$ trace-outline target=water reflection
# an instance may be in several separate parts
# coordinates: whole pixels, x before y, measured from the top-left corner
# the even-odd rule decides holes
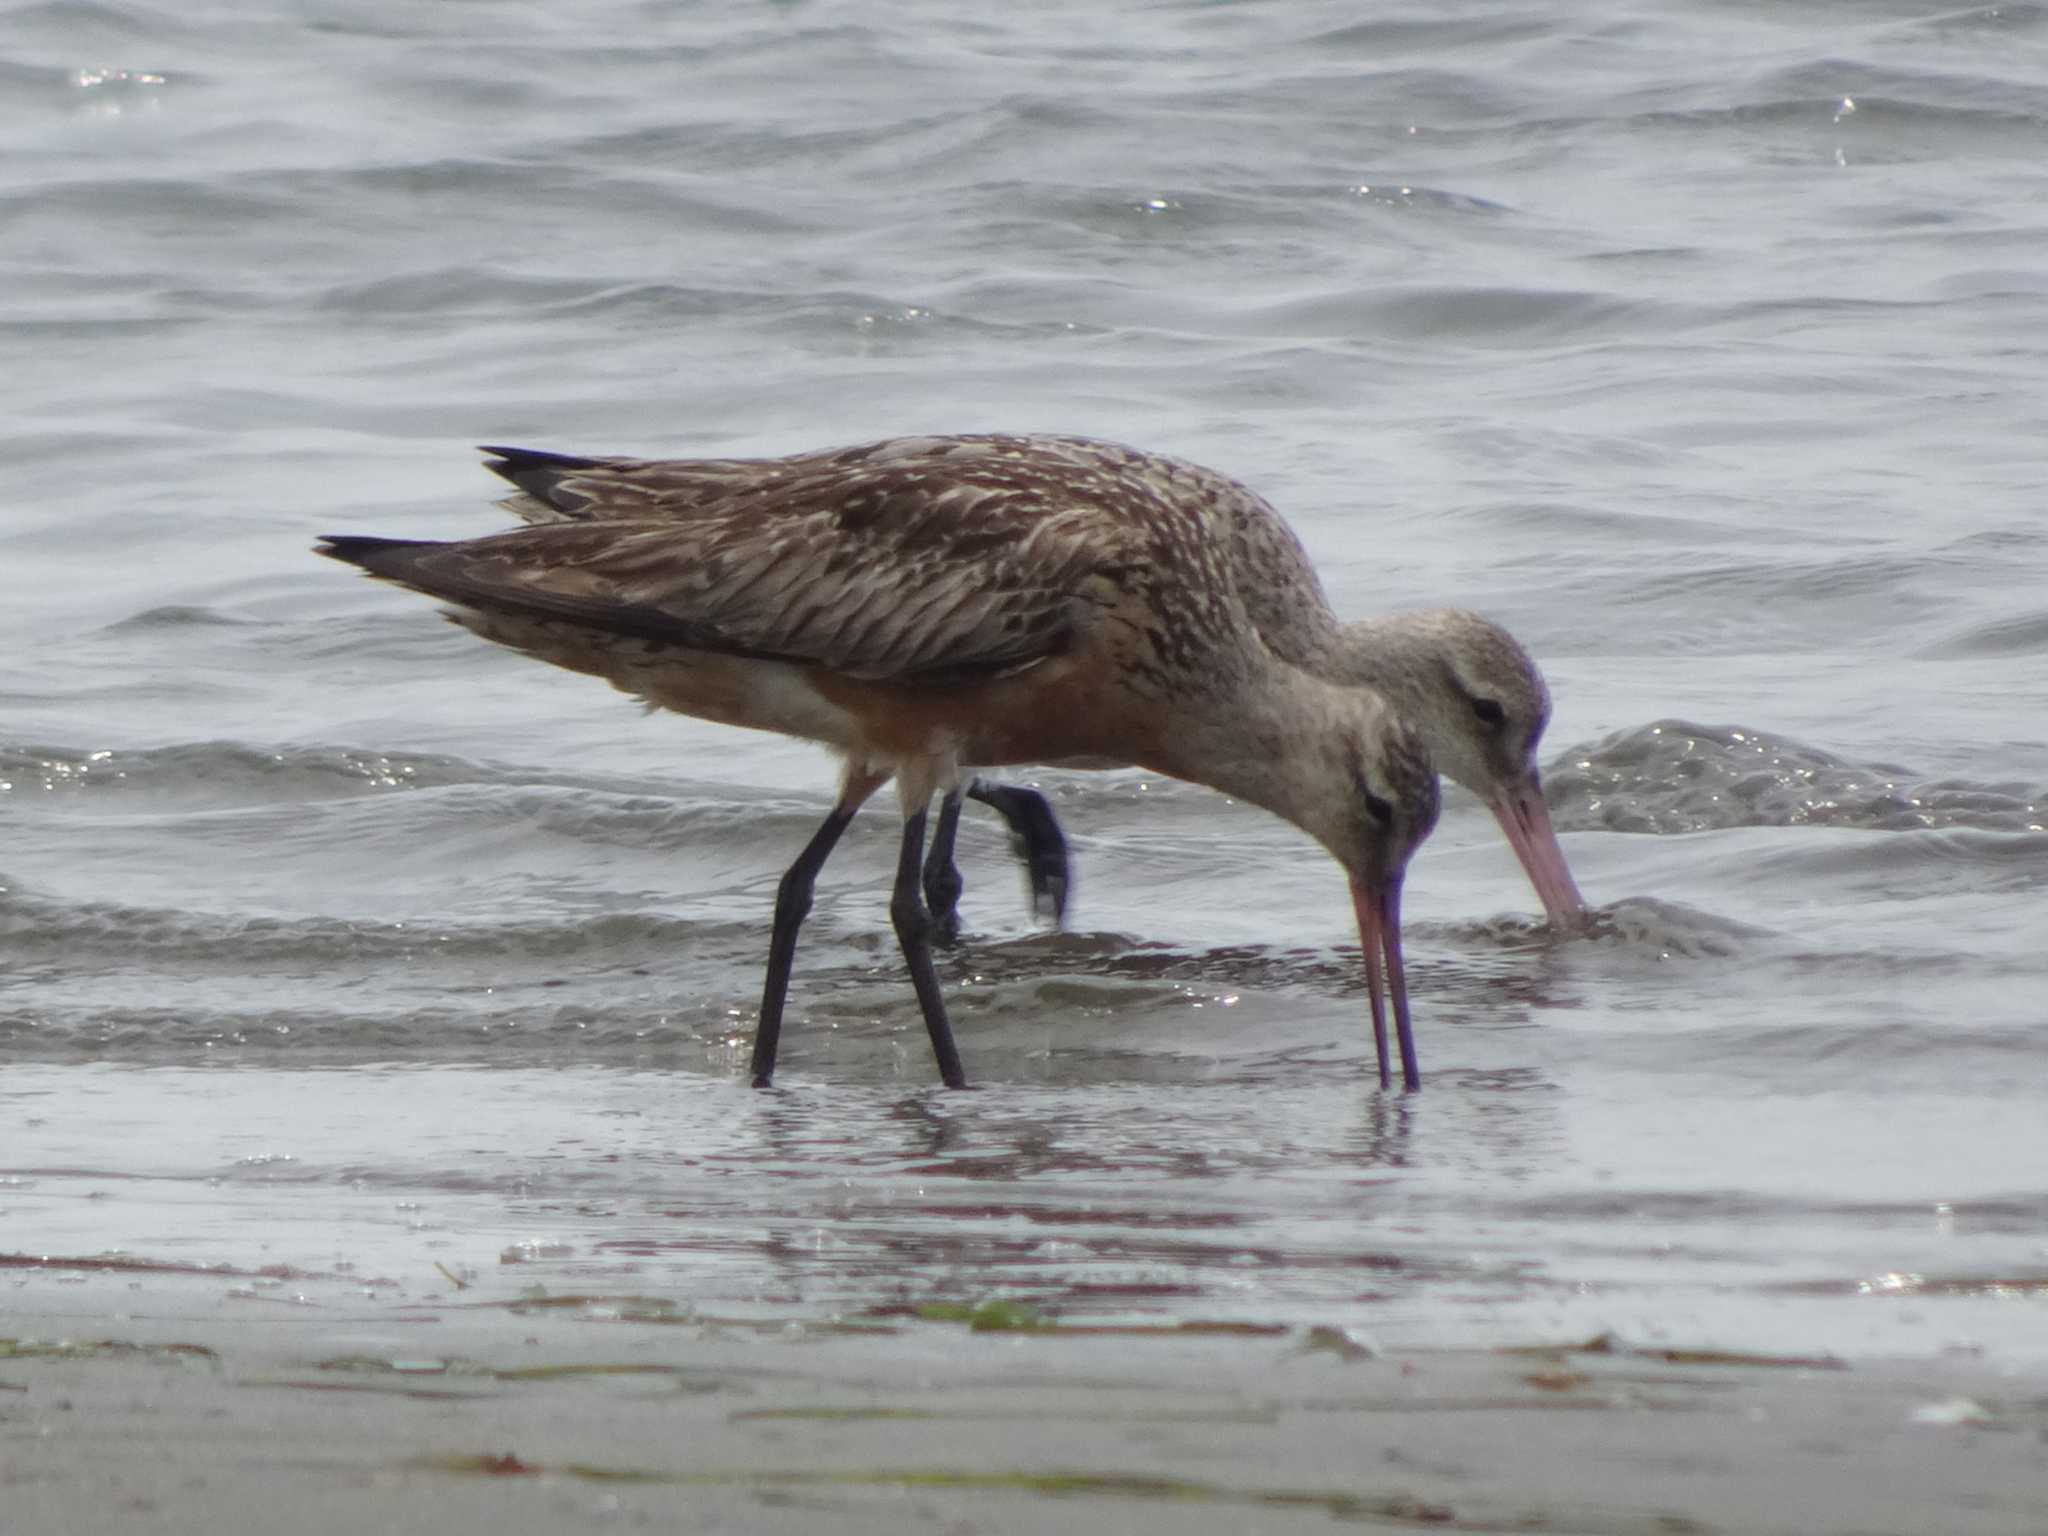
[[[727,1301],[795,1300],[841,1312],[1001,1295],[1023,1297],[1057,1315],[1291,1317],[1362,1298],[1413,1298],[1447,1284],[1469,1294],[1519,1295],[1541,1264],[1529,1253],[1472,1254],[1443,1239],[1465,1187],[1511,1188],[1544,1162],[1561,1139],[1558,1096],[1533,1068],[1444,1073],[1422,1096],[1380,1092],[1364,1075],[1362,1057],[1341,1063],[1274,1058],[1202,1082],[1016,1084],[967,1093],[816,1082],[767,1094],[720,1090],[739,1104],[705,1144],[672,1152],[657,1195],[636,1219],[628,1209],[589,1251],[711,1284]]]

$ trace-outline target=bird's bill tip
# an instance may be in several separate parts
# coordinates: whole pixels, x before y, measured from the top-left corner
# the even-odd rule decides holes
[[[1586,907],[1570,871],[1537,780],[1533,775],[1505,787],[1489,805],[1528,877],[1552,924],[1573,931],[1586,925]]]
[[[1400,879],[1399,874],[1376,883],[1353,878],[1351,886],[1366,973],[1380,1084],[1383,1088],[1391,1086],[1386,1017],[1391,1010],[1401,1057],[1404,1090],[1414,1091],[1421,1086],[1406,983],[1400,931]]]

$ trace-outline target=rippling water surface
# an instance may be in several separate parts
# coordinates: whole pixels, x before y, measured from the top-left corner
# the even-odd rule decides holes
[[[47,0],[0,9],[0,466],[0,1089],[8,1250],[417,1270],[509,1252],[548,1282],[850,1314],[930,1298],[1029,1297],[1056,1314],[1338,1323],[1396,1342],[1496,1342],[1602,1330],[1736,1346],[2048,1358],[2048,533],[2039,502],[2048,376],[2048,8],[1840,4],[1335,6],[929,7],[350,3],[281,8]],[[1193,456],[1261,488],[1296,521],[1343,612],[1452,601],[1495,615],[1539,655],[1557,695],[1548,784],[1597,934],[1554,938],[1481,807],[1457,792],[1409,881],[1411,971],[1430,1086],[1413,1099],[1375,1089],[1349,910],[1333,866],[1288,827],[1144,774],[1043,773],[1081,861],[1069,932],[1034,925],[999,826],[969,818],[967,944],[941,961],[977,1093],[938,1092],[886,922],[893,816],[863,817],[828,871],[801,957],[780,1090],[753,1094],[742,1076],[775,880],[824,812],[833,770],[813,748],[637,711],[599,685],[504,654],[308,553],[323,531],[454,537],[500,526],[472,442],[647,453],[779,453],[895,432],[1075,430]]]

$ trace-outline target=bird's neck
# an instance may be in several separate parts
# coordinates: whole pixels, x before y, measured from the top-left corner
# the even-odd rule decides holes
[[[1429,610],[1395,612],[1340,624],[1331,645],[1332,677],[1374,688],[1405,712],[1433,682],[1439,651],[1432,638]]]
[[[1380,693],[1403,715],[1412,717],[1422,711],[1439,691],[1445,648],[1441,631],[1447,610],[1405,610],[1342,623],[1325,610],[1299,614],[1283,633],[1275,626],[1262,626],[1261,634],[1278,659],[1329,682],[1350,687],[1368,687]]]
[[[1276,660],[1218,692],[1209,707],[1184,717],[1145,766],[1208,787],[1281,816],[1329,845],[1333,805],[1343,802],[1353,778],[1347,759],[1362,717],[1384,708],[1375,697]]]

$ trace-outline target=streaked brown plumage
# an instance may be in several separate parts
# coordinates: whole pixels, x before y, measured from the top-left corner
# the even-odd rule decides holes
[[[1377,689],[1420,734],[1440,772],[1479,796],[1498,819],[1552,922],[1569,931],[1583,925],[1584,909],[1542,799],[1537,757],[1552,705],[1538,666],[1505,629],[1457,608],[1404,611],[1338,624],[1303,547],[1270,503],[1235,480],[1191,463],[1075,436],[986,436],[910,438],[782,459],[647,460],[574,457],[495,447],[492,468],[522,491],[500,503],[527,522],[676,520],[731,516],[781,523],[795,507],[833,505],[838,498],[927,498],[937,507],[1067,498],[1078,505],[1197,507],[1221,535],[1248,618],[1281,658],[1334,681]],[[1034,866],[1034,891],[1060,916],[1067,882],[1063,841],[1049,807],[1029,790],[991,788],[973,791],[1009,816]],[[960,802],[949,796],[934,851],[949,856],[926,880],[948,929],[960,882],[950,865],[950,822]]]
[[[1386,1079],[1382,963],[1410,1087],[1418,1083],[1399,947],[1399,890],[1407,860],[1436,819],[1435,772],[1415,735],[1377,691],[1338,676],[1346,641],[1294,536],[1266,505],[1223,476],[1132,450],[1076,438],[909,438],[774,461],[606,462],[494,449],[536,526],[446,545],[337,536],[323,551],[454,605],[454,617],[481,635],[687,714],[820,740],[846,760],[839,804],[782,884],[756,1054],[756,1082],[768,1082],[794,943],[816,872],[858,805],[894,775],[907,821],[892,911],[946,1081],[961,1077],[932,968],[918,874],[927,804],[974,768],[1027,763],[1144,767],[1213,787],[1283,815],[1321,841],[1351,876]]]

